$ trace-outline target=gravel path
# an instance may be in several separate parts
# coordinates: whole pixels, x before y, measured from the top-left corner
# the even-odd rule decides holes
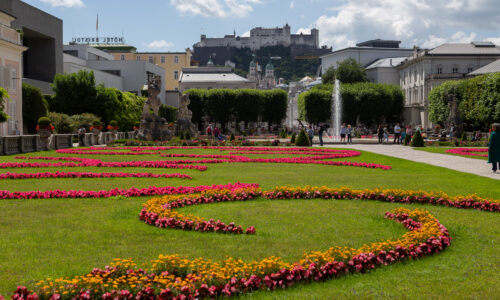
[[[352,145],[327,145],[326,147],[344,148],[353,149],[399,158],[432,165],[481,176],[490,178],[500,180],[500,172],[494,173],[491,172],[491,164],[487,164],[486,161],[470,158],[444,154],[434,153],[423,151],[415,150],[411,147],[398,145],[377,145],[356,144]]]

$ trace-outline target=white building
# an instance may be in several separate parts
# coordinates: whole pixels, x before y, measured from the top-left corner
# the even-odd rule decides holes
[[[404,61],[407,57],[398,57],[394,58],[384,58],[378,60],[366,67],[366,71],[369,82],[390,84],[399,85],[400,83],[400,78],[399,71],[395,67]]]
[[[104,84],[105,87],[109,87],[116,88],[122,91],[124,90],[124,81],[122,77],[117,75],[91,68],[87,65],[89,61],[105,61],[114,60],[113,55],[86,45],[64,45],[63,64],[64,73],[70,74],[77,73],[82,70],[93,71],[95,76],[96,84]]]
[[[404,114],[406,122],[413,125],[420,125],[429,129],[432,125],[428,117],[428,95],[432,89],[446,81],[462,79],[468,74],[497,60],[500,56],[500,47],[496,46],[490,42],[473,42],[468,44],[444,44],[433,49],[429,50],[425,50],[415,49],[413,54],[396,67],[400,75],[400,85],[405,94],[405,107]]]
[[[143,60],[139,61],[117,60],[110,54],[87,45],[82,45],[64,45],[64,69],[65,73],[74,73],[83,70],[94,71],[97,84],[103,84],[107,87],[113,87],[122,91],[131,92],[140,95],[143,88],[147,84],[149,79],[154,75],[160,75],[162,84],[160,91],[165,91],[165,69],[159,66]],[[166,94],[163,92],[159,95],[161,103],[166,104]]]
[[[287,23],[284,27],[268,28],[264,28],[260,27],[254,28],[250,31],[250,37],[245,37],[235,36],[237,34],[227,35],[222,38],[207,38],[206,35],[201,35],[200,41],[194,45],[194,48],[203,47],[224,47],[249,48],[253,50],[257,50],[263,47],[282,45],[286,47],[293,46],[305,46],[317,49],[319,48],[319,30],[315,29],[311,29],[311,34],[291,34],[291,28]]]
[[[227,67],[200,67],[198,68],[182,68],[182,71],[179,83],[179,88],[180,92],[190,89],[196,88],[199,89],[218,89],[223,88],[236,89],[249,88],[256,89],[256,83],[240,76],[232,72],[232,69]]]
[[[477,76],[494,73],[500,73],[500,59],[497,59],[497,60],[491,63],[472,72],[466,75],[469,76]]]
[[[400,41],[379,40],[381,39],[364,42],[357,44],[356,47],[351,47],[335,51],[321,57],[321,68],[324,73],[332,65],[335,69],[339,63],[347,59],[351,58],[357,61],[361,66],[366,67],[378,60],[384,58],[392,58],[405,57],[411,55],[414,49],[399,48]]]

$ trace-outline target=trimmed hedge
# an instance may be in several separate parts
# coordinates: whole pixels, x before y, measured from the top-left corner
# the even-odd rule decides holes
[[[295,145],[298,146],[302,146],[306,147],[311,145],[310,142],[309,138],[306,133],[304,129],[301,129],[301,130],[296,140]]]
[[[160,117],[165,118],[168,123],[171,123],[176,121],[177,120],[177,116],[178,108],[174,107],[175,106],[166,105],[162,104],[159,109],[158,114]]]
[[[25,126],[29,133],[36,133],[36,127],[38,123],[39,118],[47,116],[48,112],[48,103],[44,98],[40,89],[34,86],[24,83],[22,84],[23,112],[23,125]]]
[[[467,129],[472,130],[478,129],[487,130],[491,124],[500,120],[500,73],[493,73],[468,79],[452,81],[448,81],[432,89],[429,95],[429,117],[432,122],[443,125],[448,120],[449,114],[448,97],[454,94],[458,102],[458,110]]]
[[[422,136],[420,132],[420,130],[417,130],[414,135],[411,141],[411,142],[410,146],[415,147],[425,147],[425,144]]]

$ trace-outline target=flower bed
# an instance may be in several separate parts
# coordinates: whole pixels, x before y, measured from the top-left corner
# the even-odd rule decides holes
[[[488,157],[488,148],[454,148],[456,149],[452,149],[446,150],[446,154],[447,153],[462,155],[467,156],[471,156]]]
[[[203,258],[191,259],[178,255],[161,255],[146,269],[138,268],[131,259],[115,259],[112,264],[104,269],[95,269],[88,274],[71,278],[48,279],[37,282],[35,292],[28,291],[25,287],[19,287],[12,299],[133,299],[178,299],[211,298],[222,296],[232,296],[259,290],[273,290],[289,287],[297,283],[307,283],[335,278],[352,273],[364,273],[379,266],[392,264],[399,261],[416,259],[439,253],[450,245],[451,239],[446,228],[426,210],[398,208],[384,214],[386,218],[400,223],[409,231],[399,238],[364,245],[356,249],[334,246],[325,251],[312,251],[305,253],[300,261],[289,263],[274,255],[259,261],[245,262],[238,259],[228,258],[220,262],[214,262]],[[184,195],[169,195],[147,201],[138,217],[146,223],[162,228],[173,228],[196,231],[241,234],[255,234],[255,228],[250,227],[245,230],[240,226],[212,220],[208,221],[198,217],[179,213],[174,209],[186,206],[229,201],[247,201],[261,196],[270,200],[289,199],[357,199],[409,203],[431,204],[496,212],[500,212],[500,201],[481,198],[475,195],[451,197],[441,192],[433,193],[389,189],[355,190],[347,188],[307,187],[303,188],[281,187],[261,192],[256,185],[235,184],[233,185],[193,188],[184,190]]]
[[[190,175],[176,173],[172,174],[165,174],[143,173],[110,173],[102,172],[104,173],[84,172],[49,172],[27,173],[12,173],[8,172],[0,174],[0,179],[37,179],[60,178],[173,178],[188,179],[192,179]]]

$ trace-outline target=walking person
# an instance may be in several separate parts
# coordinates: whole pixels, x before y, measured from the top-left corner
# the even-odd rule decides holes
[[[408,125],[406,131],[406,136],[409,136],[410,138],[410,140],[413,136],[413,130],[411,126],[412,125]]]
[[[400,144],[401,132],[401,128],[399,123],[398,122],[394,128],[394,137],[393,144]]]
[[[307,132],[309,139],[311,148],[313,145],[314,131],[312,125],[308,125],[310,126],[307,128]]]
[[[492,127],[492,132],[490,136],[489,146],[488,151],[488,163],[492,163],[492,172],[495,173],[500,169],[500,123],[495,123]]]
[[[383,134],[383,139],[384,143],[387,143],[388,145],[389,141],[389,131],[387,127],[384,127]]]
[[[216,126],[215,127],[213,130],[213,134],[215,139],[217,140],[219,138],[220,132],[219,128]]]
[[[207,138],[212,139],[212,127],[210,123],[209,123],[206,129]]]
[[[350,144],[348,143],[352,144],[352,128],[350,124],[347,127],[347,143]]]
[[[320,146],[323,146],[323,134],[325,129],[325,125],[323,124],[324,125],[320,125],[318,133],[319,140],[320,142]]]
[[[379,125],[378,128],[377,132],[378,138],[378,143],[381,144],[383,143],[384,129],[383,130],[382,125]]]
[[[79,146],[85,146],[84,140],[86,132],[85,126],[81,125],[78,131]]]
[[[345,143],[346,141],[346,136],[347,130],[346,125],[345,123],[341,125],[340,131],[341,143]]]

